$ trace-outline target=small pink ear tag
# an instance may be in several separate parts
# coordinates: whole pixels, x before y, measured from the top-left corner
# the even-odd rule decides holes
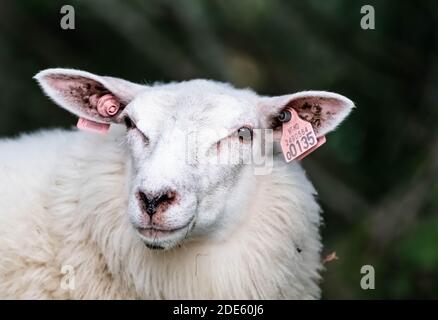
[[[287,110],[292,114],[291,120],[287,122],[283,122],[282,130],[281,145],[286,162],[290,162],[295,159],[301,160],[309,154],[325,143],[326,140],[324,136],[317,138],[314,132],[312,125],[308,122],[300,118],[297,113],[292,107]]]
[[[118,100],[111,94],[106,94],[104,95],[98,99],[97,104],[97,110],[100,115],[106,117],[114,116],[118,112],[120,108],[120,104]]]
[[[95,105],[98,112],[100,116],[105,117],[110,117],[116,115],[120,108],[120,104],[118,100],[111,94],[106,94],[101,97],[97,99],[97,95],[90,96],[90,101]],[[110,124],[102,123],[97,122],[83,118],[79,118],[77,125],[78,128],[93,132],[102,134],[106,134],[109,129]]]
[[[101,134],[106,134],[109,129],[110,125],[104,123],[100,123],[83,118],[79,118],[77,125],[78,128],[81,129]]]

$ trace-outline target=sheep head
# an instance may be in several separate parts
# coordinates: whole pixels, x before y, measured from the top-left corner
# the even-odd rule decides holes
[[[350,100],[338,94],[320,91],[310,91],[275,97],[262,97],[250,90],[237,89],[227,84],[206,80],[195,80],[150,86],[142,85],[111,77],[98,76],[87,72],[68,69],[49,69],[38,73],[35,77],[47,95],[62,107],[82,118],[103,124],[124,125],[130,172],[130,191],[127,211],[128,217],[141,239],[152,249],[167,249],[175,247],[184,241],[224,236],[242,217],[243,208],[254,195],[255,174],[269,174],[269,170],[256,171],[262,162],[265,168],[273,165],[271,159],[282,156],[276,152],[278,138],[281,134],[281,123],[278,119],[279,114],[287,108],[294,108],[301,118],[311,123],[317,137],[322,136],[335,128],[351,111],[353,104]]]

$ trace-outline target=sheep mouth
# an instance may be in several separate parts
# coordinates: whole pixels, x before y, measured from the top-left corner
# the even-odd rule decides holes
[[[185,225],[182,227],[172,229],[168,229],[152,228],[154,227],[148,228],[139,228],[138,230],[141,235],[148,237],[153,237],[166,235],[174,233],[187,227],[189,225]]]
[[[150,239],[152,238],[156,240],[159,238],[161,238],[175,234],[184,232],[187,230],[186,234],[187,233],[191,227],[194,220],[194,217],[187,222],[187,223],[180,227],[174,228],[173,229],[156,227],[155,226],[143,228],[137,228],[137,230],[141,236],[145,238]]]

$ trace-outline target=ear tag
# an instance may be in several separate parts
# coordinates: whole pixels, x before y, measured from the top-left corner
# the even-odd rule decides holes
[[[97,98],[95,94],[91,97],[96,105],[97,110],[99,114],[104,117],[109,117],[114,116],[118,112],[120,108],[120,104],[118,100],[111,94],[106,94],[96,100]],[[97,122],[83,118],[79,118],[77,125],[78,128],[93,132],[102,134],[106,134],[109,129],[110,124],[102,123]]]
[[[309,154],[325,143],[326,140],[324,136],[317,138],[314,132],[312,125],[308,122],[300,118],[297,113],[293,108],[289,108],[280,115],[279,119],[283,122],[282,129],[281,146],[286,162],[290,162],[295,159],[301,160]]]
[[[317,149],[326,142],[326,137],[324,136],[320,136],[322,137],[317,138],[317,143],[316,145],[312,147],[308,150],[298,157],[296,158],[299,160],[301,160]]]
[[[83,118],[79,118],[77,125],[78,128],[80,129],[101,134],[106,134],[109,129],[110,125],[110,124],[96,122]]]
[[[109,117],[114,116],[118,112],[120,108],[120,104],[118,100],[111,94],[106,94],[104,95],[98,99],[97,104],[97,110],[100,115],[104,117]]]

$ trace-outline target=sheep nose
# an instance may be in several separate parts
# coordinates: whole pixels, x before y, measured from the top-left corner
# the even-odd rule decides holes
[[[171,205],[175,203],[177,194],[173,191],[169,191],[162,193],[150,194],[152,193],[146,193],[142,191],[138,191],[138,199],[143,210],[145,212],[151,217],[159,211],[164,211],[168,209]]]

